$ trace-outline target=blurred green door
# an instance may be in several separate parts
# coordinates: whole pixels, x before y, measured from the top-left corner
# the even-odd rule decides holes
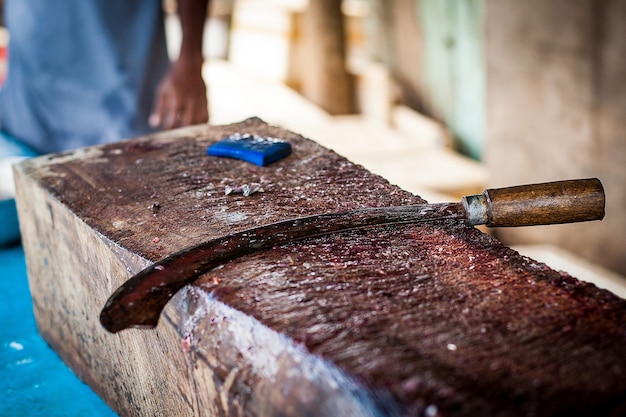
[[[459,148],[464,153],[476,159],[481,159],[486,133],[486,70],[484,50],[484,0],[415,0],[424,40],[423,82],[428,95],[430,110],[446,123],[457,139]]]

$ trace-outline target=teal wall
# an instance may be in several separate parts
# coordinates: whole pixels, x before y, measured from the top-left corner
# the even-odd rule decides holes
[[[424,44],[424,55],[422,65],[424,89],[431,112],[447,124],[457,140],[460,151],[476,159],[481,159],[486,133],[486,70],[484,50],[484,0],[415,0],[419,23],[423,32]]]

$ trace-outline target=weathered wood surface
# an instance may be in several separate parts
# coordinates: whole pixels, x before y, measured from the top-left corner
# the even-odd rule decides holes
[[[98,313],[112,291],[134,273],[163,256],[205,240],[266,223],[304,215],[362,207],[416,203],[422,201],[311,141],[253,119],[233,126],[192,127],[61,155],[46,156],[24,162],[17,169],[18,204],[36,317],[41,334],[76,372],[122,415],[229,415],[252,416],[352,415],[545,415],[620,415],[626,408],[626,301],[517,254],[478,230],[454,222],[390,227],[346,233],[285,245],[232,261],[183,290],[170,302],[156,330],[129,330],[110,335],[98,323]],[[206,157],[206,146],[233,132],[249,132],[289,139],[294,149],[293,155],[266,168],[235,160]],[[251,196],[224,195],[224,187],[258,181],[265,191]]]

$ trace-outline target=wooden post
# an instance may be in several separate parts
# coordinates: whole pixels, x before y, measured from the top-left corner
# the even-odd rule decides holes
[[[303,25],[303,43],[305,50],[303,54],[306,65],[302,66],[302,94],[332,115],[354,113],[354,94],[353,81],[346,69],[346,52],[343,14],[341,10],[341,0],[316,0],[310,2],[304,14]]]

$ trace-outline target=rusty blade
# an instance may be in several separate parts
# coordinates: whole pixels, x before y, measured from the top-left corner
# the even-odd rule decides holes
[[[450,219],[466,219],[467,215],[462,203],[442,203],[389,207],[360,209],[337,213],[316,215],[288,220],[243,231],[196,245],[166,257],[148,267],[129,279],[112,294],[106,303],[100,315],[100,321],[104,328],[113,333],[129,328],[151,328],[157,325],[161,312],[169,300],[184,286],[193,282],[201,275],[218,266],[238,257],[275,246],[313,237],[317,237],[339,232],[373,227],[388,224],[407,224]]]

